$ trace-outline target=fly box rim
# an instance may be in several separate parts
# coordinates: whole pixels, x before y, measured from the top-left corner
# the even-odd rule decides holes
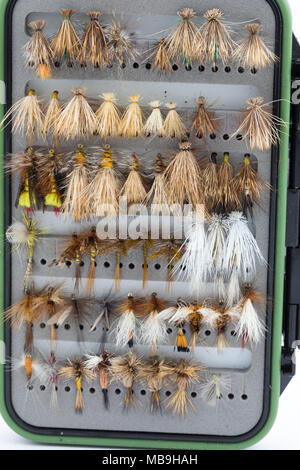
[[[56,444],[103,446],[178,449],[217,449],[244,448],[254,444],[267,433],[275,421],[280,393],[280,365],[284,279],[285,233],[287,187],[288,177],[288,151],[289,135],[284,133],[278,149],[273,148],[272,157],[272,179],[276,182],[276,196],[271,197],[271,216],[273,210],[273,216],[270,225],[270,240],[274,247],[270,255],[273,274],[268,276],[268,291],[273,291],[273,314],[267,316],[274,318],[268,325],[273,333],[266,338],[264,405],[262,415],[256,426],[246,434],[235,437],[179,435],[170,436],[147,433],[93,431],[53,429],[41,428],[29,425],[21,420],[13,408],[10,398],[10,385],[7,379],[7,371],[4,365],[0,365],[0,412],[10,427],[22,436],[35,441]],[[285,122],[289,122],[290,77],[292,46],[291,14],[286,0],[264,0],[272,7],[276,20],[276,29],[277,53],[281,58],[280,65],[276,67],[276,71],[274,96],[281,100],[277,104],[280,116]],[[9,184],[4,184],[3,175],[0,184],[0,201],[5,211],[0,220],[0,230],[2,234],[0,256],[0,303],[2,311],[10,296],[11,282],[5,284],[5,277],[10,279],[9,260],[9,250],[5,249],[5,228],[10,222],[10,196]],[[2,33],[2,53],[0,59],[0,71],[2,80],[6,82],[7,106],[10,105],[11,66],[10,62],[11,38],[11,25],[14,7],[18,0],[2,0],[0,7],[0,22]],[[9,125],[6,131],[0,134],[0,143],[3,155],[10,146]],[[0,338],[9,347],[9,327],[0,324]],[[277,175],[277,164],[279,169]]]

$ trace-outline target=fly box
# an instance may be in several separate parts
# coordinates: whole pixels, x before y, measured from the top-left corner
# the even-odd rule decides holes
[[[298,269],[296,260],[299,241],[299,203],[296,165],[289,184],[289,151],[296,164],[298,106],[293,109],[291,151],[289,147],[292,38],[290,13],[284,0],[220,0],[148,2],[117,0],[62,4],[57,1],[1,0],[1,72],[6,91],[1,138],[3,169],[1,184],[2,217],[1,286],[3,361],[1,368],[1,412],[11,427],[23,436],[39,442],[79,445],[180,449],[240,448],[252,445],[269,430],[275,418],[280,393],[294,374],[293,352],[296,347],[299,296],[291,273]],[[282,351],[282,324],[286,342]],[[297,78],[297,60],[292,69]]]

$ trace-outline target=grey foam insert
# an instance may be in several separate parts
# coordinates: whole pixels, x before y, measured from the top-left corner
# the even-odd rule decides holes
[[[196,65],[189,71],[180,63],[177,71],[166,77],[144,67],[143,58],[137,59],[138,68],[133,67],[132,61],[128,61],[124,70],[116,68],[101,70],[62,67],[55,69],[52,79],[45,81],[37,79],[31,69],[24,67],[22,48],[28,39],[28,21],[43,17],[47,22],[46,33],[53,36],[60,22],[59,8],[73,8],[80,13],[74,17],[74,24],[80,29],[85,18],[84,12],[100,8],[95,1],[88,0],[83,3],[73,0],[63,4],[56,0],[49,2],[41,0],[18,0],[13,12],[12,35],[12,102],[24,97],[24,90],[31,86],[46,102],[53,90],[58,89],[63,100],[69,97],[69,89],[75,86],[86,86],[88,96],[96,96],[106,91],[114,91],[123,106],[127,103],[128,94],[141,92],[141,105],[146,106],[149,99],[161,99],[164,103],[175,100],[188,119],[192,116],[195,98],[203,94],[210,101],[216,101],[217,112],[223,119],[216,137],[203,142],[197,139],[193,141],[197,155],[206,156],[216,151],[219,162],[224,152],[230,152],[233,161],[237,166],[247,149],[246,144],[236,139],[225,140],[223,136],[232,134],[237,126],[238,112],[249,96],[263,96],[267,102],[273,99],[274,72],[272,67],[254,74],[249,71],[239,72],[237,64],[230,64],[230,73],[219,63],[217,72],[213,72],[208,64],[202,73]],[[231,399],[225,394],[215,410],[204,403],[196,386],[197,396],[193,397],[198,414],[191,412],[184,421],[168,411],[157,417],[149,412],[149,394],[141,395],[141,385],[134,385],[134,391],[140,405],[124,414],[121,402],[124,392],[119,384],[112,384],[109,389],[111,404],[110,411],[104,410],[99,383],[83,384],[85,407],[81,416],[74,412],[75,384],[68,384],[71,390],[66,392],[64,383],[58,383],[59,409],[49,410],[50,389],[40,390],[38,382],[34,383],[34,389],[25,393],[25,376],[19,369],[12,371],[12,403],[16,412],[26,423],[39,427],[73,429],[90,430],[152,432],[224,436],[238,436],[251,430],[260,421],[263,405],[264,377],[265,346],[263,342],[250,352],[247,348],[242,350],[228,328],[227,336],[231,356],[215,359],[214,332],[208,338],[203,330],[200,335],[205,344],[197,347],[194,356],[191,352],[187,358],[200,357],[220,372],[224,370],[231,375]],[[224,11],[227,20],[234,23],[235,40],[243,35],[243,22],[258,19],[263,24],[265,37],[271,49],[275,48],[275,19],[271,8],[265,0],[243,0],[189,1],[187,5],[180,0],[164,1],[136,1],[126,2],[119,0],[102,0],[100,7],[105,19],[110,19],[113,11],[122,16],[136,33],[138,48],[143,49],[155,39],[149,35],[175,23],[177,10],[185,6],[193,7],[200,16],[209,8],[218,7]],[[63,235],[90,227],[90,223],[75,224],[57,217],[51,212],[38,213],[40,225],[50,227],[53,235],[37,246],[35,254],[34,278],[37,289],[50,282],[64,282],[66,291],[71,290],[74,271],[48,266],[58,253],[58,239]],[[159,139],[138,139],[134,141],[111,139],[112,148],[125,154],[134,151],[142,155],[147,164],[152,163],[158,150],[166,153],[175,152],[178,146],[176,142]],[[94,333],[88,333],[88,325],[84,325],[82,332],[84,346],[76,343],[76,325],[71,324],[68,330],[63,326],[58,329],[59,350],[62,360],[68,351],[80,355],[85,347],[97,352],[102,323]],[[120,295],[126,295],[130,289],[141,294],[141,280],[143,259],[141,249],[123,260],[121,290]],[[265,257],[268,258],[269,208],[269,195],[265,194],[263,201],[264,210],[256,209],[255,216],[257,240]],[[112,284],[114,269],[114,257],[104,257],[96,261],[96,291],[98,296],[105,294]],[[166,267],[162,261],[160,270],[155,267],[156,261],[149,264],[149,285],[145,293],[155,291],[160,295],[167,295],[165,279]],[[25,265],[20,270],[20,258],[13,252],[12,259],[12,303],[22,298],[22,284]],[[259,175],[270,182],[271,164],[271,152],[256,152]],[[35,342],[46,357],[49,352],[49,329],[34,325]],[[24,330],[12,333],[12,357],[19,358],[23,353]],[[255,286],[263,293],[267,292],[267,267],[259,270]],[[157,350],[163,355],[173,357],[174,332],[171,332],[169,345]],[[23,138],[17,135],[12,140],[12,152],[21,151],[25,144]],[[175,283],[169,297],[188,292],[185,283]],[[88,145],[99,145],[99,140],[93,138],[84,143]],[[76,145],[62,142],[63,149],[70,150]],[[18,183],[13,180],[13,201]],[[13,217],[20,218],[19,211],[13,209]],[[82,270],[84,284],[88,264]],[[213,286],[207,285],[207,291],[213,296]],[[120,395],[115,394],[116,388],[122,391]],[[89,393],[92,386],[97,393]],[[109,262],[109,267],[104,267],[104,261]],[[106,347],[113,349],[113,342]],[[37,146],[46,143],[36,141]],[[129,269],[129,263],[135,266]]]

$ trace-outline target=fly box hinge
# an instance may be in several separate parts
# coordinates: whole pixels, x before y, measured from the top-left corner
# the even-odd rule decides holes
[[[289,187],[287,197],[287,218],[286,241],[286,260],[285,283],[285,299],[283,323],[283,341],[281,361],[281,393],[283,392],[295,374],[296,370],[295,357],[295,351],[300,345],[300,233],[300,46],[294,36],[293,43],[292,78],[291,91],[292,96],[291,113],[290,142],[290,160]]]

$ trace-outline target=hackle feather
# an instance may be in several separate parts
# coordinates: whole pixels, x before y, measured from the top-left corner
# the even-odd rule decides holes
[[[178,25],[174,29],[169,36],[167,40],[167,47],[169,56],[173,59],[178,58],[182,59],[184,63],[188,66],[190,65],[194,56],[195,52],[195,43],[198,39],[198,30],[196,24],[191,20],[196,17],[195,11],[191,8],[183,8],[176,13],[180,18]]]
[[[263,28],[261,24],[257,23],[246,24],[245,28],[249,34],[236,48],[232,56],[234,60],[238,61],[243,67],[248,69],[255,70],[262,69],[274,63],[278,62],[279,58],[270,50],[264,41],[260,36],[260,34]]]
[[[189,203],[194,209],[203,202],[201,191],[201,181],[199,165],[191,149],[191,143],[187,142],[183,142],[179,144],[179,152],[171,162],[170,162],[165,171],[165,175],[167,183],[167,187],[169,204],[177,204],[181,206],[185,203]]]
[[[66,192],[65,199],[62,206],[62,210],[66,217],[70,214],[74,220],[78,222],[85,218],[90,219],[90,207],[84,204],[83,195],[89,183],[86,162],[86,157],[83,148],[79,144],[73,157],[73,168],[67,178],[68,182]]]
[[[76,12],[75,10],[69,9],[60,9],[59,12],[63,18],[60,26],[58,30],[51,43],[51,47],[53,51],[54,56],[58,61],[62,61],[65,57],[67,61],[71,65],[76,62],[81,51],[81,43],[80,39],[77,34],[71,19]]]
[[[24,54],[26,62],[30,67],[34,67],[36,71],[37,76],[43,79],[51,78],[52,74],[51,70],[53,66],[54,62],[54,58],[52,49],[48,40],[43,33],[46,23],[44,20],[37,20],[29,23],[28,26],[33,30],[33,34],[29,41],[25,44],[24,49]]]
[[[78,62],[84,65],[90,65],[96,68],[103,68],[108,62],[107,40],[105,34],[104,30],[99,20],[102,12],[91,11],[86,14],[90,19],[90,21],[84,32],[81,42],[82,43],[80,52],[77,58]]]
[[[120,112],[116,104],[116,99],[114,93],[104,93],[101,96],[104,100],[96,112],[97,124],[96,128],[96,132],[101,138],[114,137],[118,135],[120,123]]]
[[[140,96],[139,94],[129,96],[129,101],[130,103],[122,117],[119,127],[119,135],[126,138],[133,138],[142,136],[143,126],[143,122],[144,120],[143,113],[138,103]]]
[[[160,108],[162,104],[162,102],[157,100],[156,101],[152,101],[148,103],[151,108],[152,108],[152,112],[151,113],[147,119],[144,126],[143,131],[146,136],[153,136],[157,135],[161,137],[162,136],[163,124],[163,117]]]
[[[147,193],[145,187],[145,183],[141,174],[139,170],[139,164],[137,156],[134,154],[132,157],[131,169],[123,186],[119,195],[127,198],[128,205],[141,203],[146,199]]]
[[[198,55],[206,62],[210,61],[215,67],[218,59],[219,57],[223,64],[227,65],[231,59],[234,50],[237,44],[233,40],[229,28],[224,21],[224,14],[219,8],[215,8],[207,11],[204,15],[206,21],[200,29],[200,32],[202,40],[198,49]]]
[[[143,61],[148,63],[151,61],[152,66],[153,70],[157,70],[161,73],[168,73],[172,72],[172,66],[169,55],[168,49],[167,42],[165,38],[161,38],[155,45],[152,50],[149,56]]]
[[[176,103],[171,102],[166,104],[167,109],[169,110],[166,117],[161,131],[161,135],[166,138],[171,138],[182,139],[187,136],[187,129],[182,120],[180,116],[176,110]]]
[[[110,62],[117,61],[122,68],[124,63],[125,65],[125,60],[128,59],[134,60],[139,54],[134,45],[132,34],[128,32],[128,31],[124,24],[119,20],[113,17],[112,22],[106,29],[106,33],[108,44],[108,55]]]
[[[97,128],[97,119],[94,112],[88,102],[85,96],[86,88],[74,88],[70,90],[73,95],[72,99],[64,105],[61,113],[56,123],[54,131],[56,135],[67,140],[79,138],[86,138],[93,135]]]
[[[213,105],[207,103],[205,97],[199,97],[197,101],[197,112],[193,122],[191,130],[194,131],[197,137],[206,140],[207,135],[214,135],[217,131],[219,126],[217,120],[215,113],[211,108]]]
[[[282,128],[286,128],[287,124],[280,118],[269,111],[272,103],[264,103],[264,99],[260,97],[248,99],[247,104],[248,104],[247,108],[242,111],[241,118],[241,122],[239,127],[235,133],[230,137],[232,138],[238,135],[242,135],[242,140],[246,140],[251,150],[257,149],[261,151],[269,151],[272,145],[276,146],[280,141],[280,133]]]

